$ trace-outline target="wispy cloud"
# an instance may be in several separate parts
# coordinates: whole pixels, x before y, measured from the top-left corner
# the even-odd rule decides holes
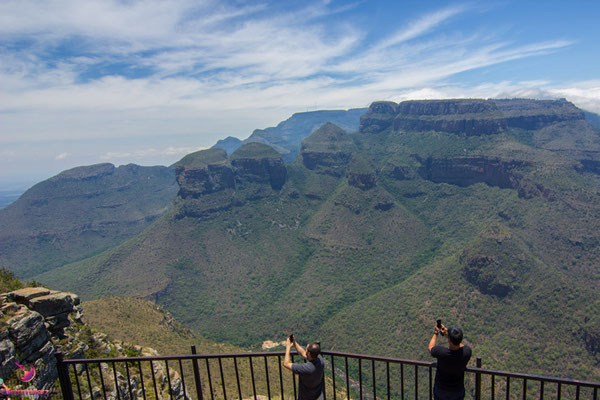
[[[0,144],[19,140],[30,144],[40,140],[114,138],[115,147],[95,154],[95,160],[139,160],[184,155],[191,146],[153,147],[119,150],[119,138],[170,135],[197,135],[198,146],[209,146],[226,135],[247,136],[254,128],[270,126],[298,111],[313,109],[362,107],[377,99],[401,99],[404,95],[445,97],[451,94],[467,93],[490,97],[503,91],[502,82],[493,87],[464,87],[452,83],[452,77],[460,73],[509,61],[548,54],[572,46],[573,42],[560,37],[514,42],[487,30],[465,30],[458,21],[482,10],[468,3],[435,9],[399,20],[397,24],[374,35],[366,23],[351,12],[364,4],[317,1],[299,6],[267,1],[248,5],[216,0],[131,1],[109,0],[7,0],[0,3]],[[554,95],[567,95],[593,105],[600,104],[599,90],[585,90],[576,86],[562,89],[538,83],[536,86]],[[65,161],[77,158],[71,154],[55,152]],[[513,89],[533,86],[526,84],[508,84]]]

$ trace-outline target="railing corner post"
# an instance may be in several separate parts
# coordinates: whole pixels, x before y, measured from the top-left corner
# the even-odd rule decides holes
[[[61,352],[57,352],[56,355],[58,376],[60,384],[63,397],[64,400],[74,400],[74,396],[69,376],[68,368],[64,361],[63,355]]]
[[[476,400],[480,400],[481,398],[481,374],[478,370],[476,373],[475,388],[475,398]],[[482,361],[481,357],[477,357],[476,362],[476,366],[479,370],[482,366]]]
[[[198,360],[197,358],[193,358],[192,360],[194,376],[195,383],[197,394],[197,399],[199,400],[203,400],[203,398],[201,382],[199,369]],[[195,344],[191,346],[191,351],[192,355],[196,355],[197,353]]]

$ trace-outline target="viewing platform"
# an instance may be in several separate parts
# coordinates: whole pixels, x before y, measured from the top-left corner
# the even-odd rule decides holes
[[[193,345],[192,355],[93,359],[81,359],[63,360],[61,354],[57,354],[57,366],[63,400],[87,399],[122,400],[144,399],[196,400],[233,399],[296,399],[298,379],[283,367],[284,352],[272,352],[199,355]],[[322,355],[326,361],[325,378],[325,399],[370,399],[432,399],[436,363],[327,351],[322,351]],[[476,367],[468,367],[465,376],[466,399],[598,399],[600,382],[590,382],[487,369],[483,368],[481,358],[476,358]]]

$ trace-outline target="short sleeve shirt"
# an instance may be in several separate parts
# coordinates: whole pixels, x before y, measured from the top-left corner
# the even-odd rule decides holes
[[[443,390],[456,392],[464,390],[464,372],[472,354],[472,349],[466,345],[456,350],[451,350],[450,348],[441,346],[434,346],[431,351],[431,355],[437,359],[437,368],[435,382],[436,386]]]
[[[292,364],[292,371],[299,375],[298,400],[314,400],[320,397],[323,390],[323,381],[324,359],[319,355],[316,359],[302,363],[296,363]]]

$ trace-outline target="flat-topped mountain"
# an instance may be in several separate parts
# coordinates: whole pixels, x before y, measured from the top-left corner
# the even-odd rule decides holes
[[[36,280],[82,294],[87,300],[113,294],[143,297],[162,305],[185,324],[213,340],[255,346],[290,329],[299,335],[319,338],[326,348],[428,360],[425,341],[436,319],[463,327],[467,341],[490,368],[599,380],[600,284],[600,206],[599,131],[587,123],[578,109],[566,101],[450,99],[446,100],[373,103],[361,120],[360,132],[353,133],[327,123],[305,138],[295,161],[287,165],[269,146],[245,144],[228,157],[224,150],[213,149],[188,155],[175,165],[179,190],[171,209],[143,232],[117,247],[96,256],[34,276]],[[538,327],[552,327],[552,335]]]
[[[556,123],[571,121],[583,121],[585,117],[584,112],[578,109],[571,103],[563,99],[557,101],[551,100],[505,99],[495,100],[469,99],[453,99],[451,100],[429,100],[405,101],[398,104],[391,102],[375,102],[361,118],[360,131],[364,133],[378,133],[392,125],[394,130],[415,131],[430,131],[445,132],[466,135],[482,135],[497,134],[509,128],[517,128],[529,130],[537,130]]]
[[[139,233],[166,212],[177,190],[174,170],[166,167],[144,167],[131,164],[118,167],[107,163],[70,169],[36,185],[27,191],[16,201],[0,211],[0,264],[13,270],[21,277],[26,278],[67,263],[85,258],[112,247]]]

